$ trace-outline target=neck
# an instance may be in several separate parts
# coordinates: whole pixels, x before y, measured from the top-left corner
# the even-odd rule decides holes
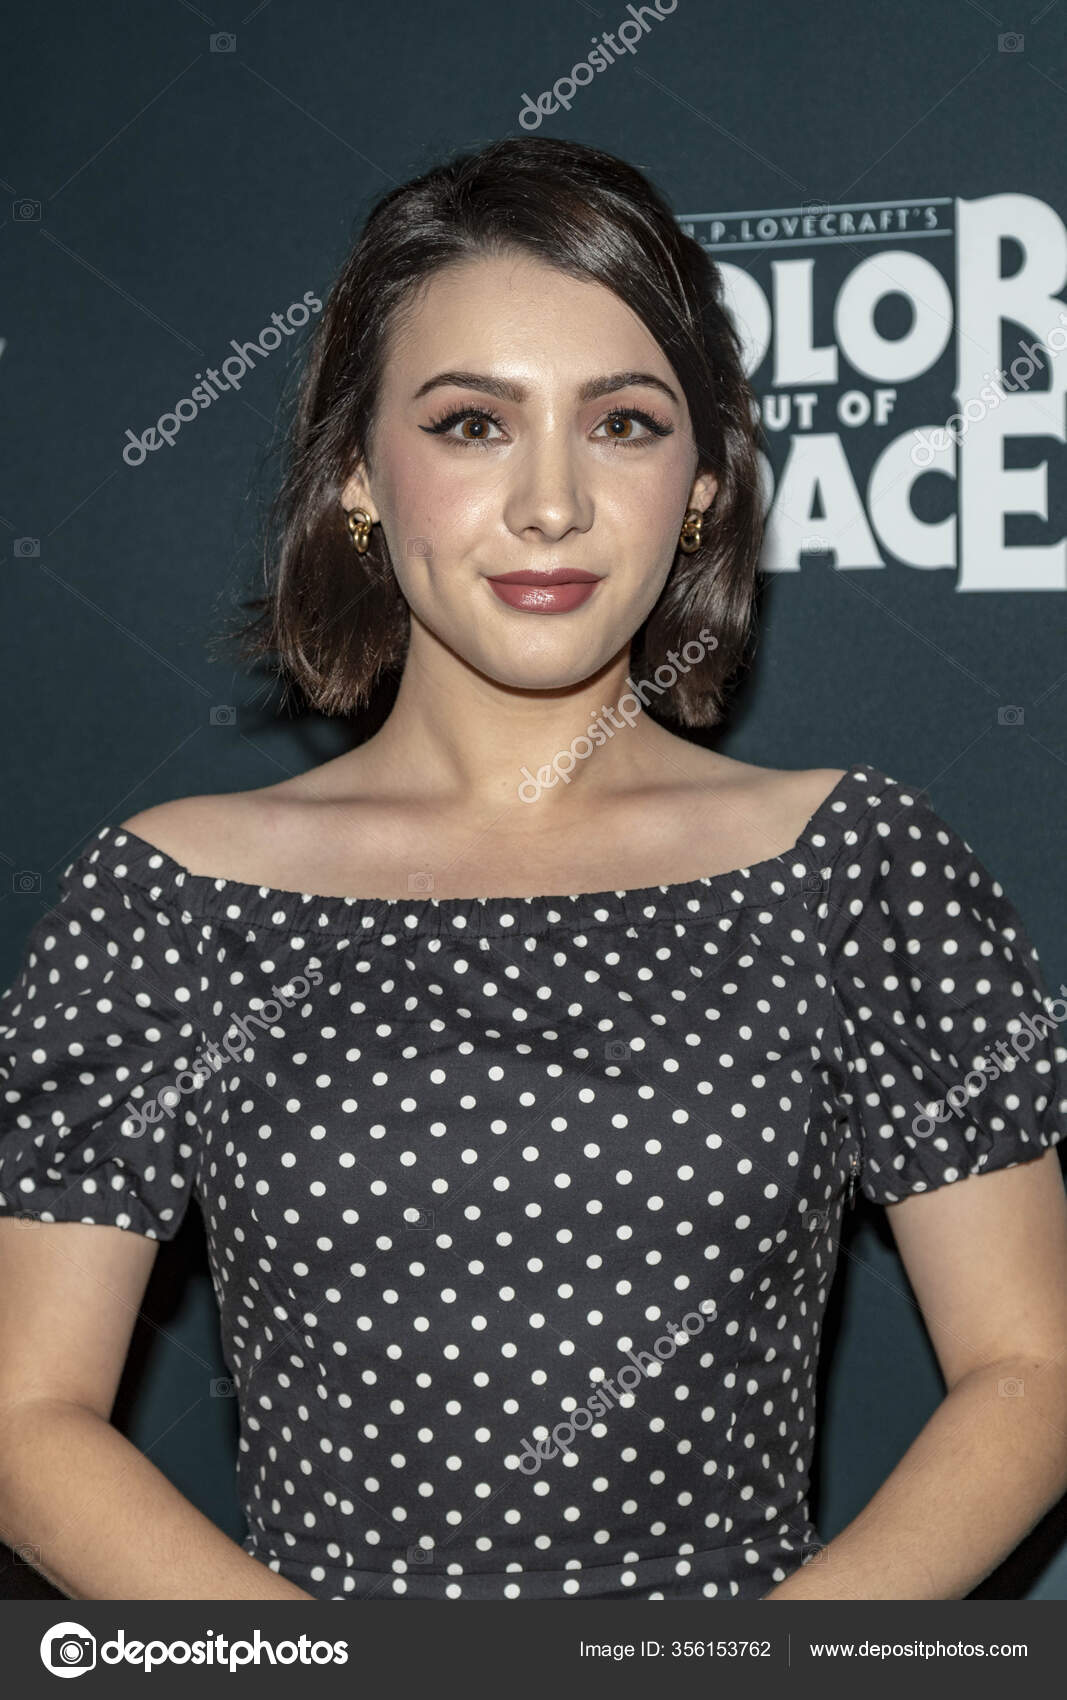
[[[628,683],[629,645],[597,673],[574,685],[542,691],[500,685],[443,648],[412,645],[392,712],[379,732],[359,749],[361,766],[386,790],[397,788],[440,806],[495,812],[522,803],[535,804],[541,821],[578,815],[607,798],[662,775],[665,753],[678,742],[643,710],[641,698],[653,705],[660,694],[653,690],[633,691]]]

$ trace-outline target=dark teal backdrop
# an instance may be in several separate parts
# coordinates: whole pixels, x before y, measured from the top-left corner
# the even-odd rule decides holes
[[[387,6],[284,0],[217,12],[156,0],[133,7],[58,0],[7,17],[0,376],[5,750],[0,939],[6,985],[32,922],[54,901],[57,874],[98,827],[172,796],[258,787],[339,753],[360,731],[342,723],[278,717],[269,683],[208,654],[207,640],[255,581],[257,528],[274,480],[281,413],[311,327],[252,357],[239,382],[153,450],[136,447],[198,380],[308,295],[321,300],[372,197],[458,148],[534,131],[598,144],[647,170],[727,265],[759,359],[752,382],[768,409],[768,474],[789,479],[763,587],[760,648],[719,747],[742,759],[789,768],[869,763],[921,786],[1017,901],[1053,989],[1067,977],[1063,916],[1067,823],[1063,367],[1051,298],[1062,309],[1067,9],[1052,7],[1016,34],[988,10],[954,0],[731,6],[680,0],[656,19],[649,8],[517,0],[504,7],[407,0]],[[937,1371],[882,1213],[865,1205],[847,1229],[823,1352],[823,1431],[814,1516],[827,1537],[858,1513],[941,1397]],[[119,1402],[119,1422],[181,1489],[232,1534],[242,1533],[232,1482],[235,1439],[199,1225],[161,1253]],[[1067,1598],[1067,1520],[1061,1504],[978,1593],[988,1597]],[[930,461],[919,434],[961,410],[983,375],[1046,333],[1045,352],[1008,401],[985,400]],[[46,1593],[34,1571],[6,1559],[0,1594]],[[1005,283],[1046,270],[1025,314]]]

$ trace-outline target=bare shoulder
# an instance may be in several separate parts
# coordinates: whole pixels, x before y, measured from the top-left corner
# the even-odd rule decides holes
[[[347,760],[336,758],[272,784],[243,791],[185,796],[156,805],[123,820],[122,826],[160,850],[193,875],[286,886],[294,881],[303,890],[314,868],[330,861],[326,842],[328,817],[339,800],[353,807],[360,801],[359,764],[351,755]]]
[[[800,823],[801,828],[810,816],[831,794],[845,777],[848,770],[831,768],[816,768],[796,770],[765,770],[768,799],[786,809],[793,817],[799,809],[804,816]]]
[[[759,832],[765,843],[773,843],[779,854],[795,846],[808,824],[843,779],[847,770],[827,768],[786,770],[746,766],[746,770],[735,778],[738,814],[747,818],[753,829]]]
[[[362,764],[358,750],[274,783],[243,791],[180,797],[149,808],[124,820],[121,825],[157,848],[194,874],[252,880],[255,884],[263,877],[285,880],[293,864],[297,873],[322,851],[323,817],[338,800],[353,804],[359,799]]]
[[[220,865],[243,856],[247,845],[261,835],[269,835],[272,811],[265,792],[250,791],[181,797],[159,804],[126,818],[120,825],[158,849],[194,874],[213,874]]]
[[[838,786],[849,770],[832,768],[778,769],[739,761],[714,751],[708,778],[716,796],[724,803],[736,805],[738,809],[762,817],[768,829],[799,833],[813,814]]]

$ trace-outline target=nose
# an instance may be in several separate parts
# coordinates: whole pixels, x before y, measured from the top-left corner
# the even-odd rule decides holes
[[[535,531],[548,541],[559,541],[572,530],[583,532],[589,530],[593,515],[592,496],[579,464],[580,456],[565,426],[546,426],[527,437],[518,456],[508,469],[508,487],[505,505],[505,521],[516,536]]]

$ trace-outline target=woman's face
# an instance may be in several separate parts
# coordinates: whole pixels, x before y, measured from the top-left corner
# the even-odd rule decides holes
[[[380,520],[399,583],[413,615],[412,645],[420,624],[469,664],[502,685],[542,690],[577,684],[599,671],[623,650],[658,598],[675,556],[686,508],[708,508],[717,486],[710,473],[695,479],[696,455],[688,409],[675,372],[639,318],[610,291],[521,255],[471,261],[435,274],[398,324],[390,341],[367,471],[359,469],[341,493],[345,508],[362,507]],[[569,586],[493,589],[492,577],[516,573],[593,575],[592,589]]]

